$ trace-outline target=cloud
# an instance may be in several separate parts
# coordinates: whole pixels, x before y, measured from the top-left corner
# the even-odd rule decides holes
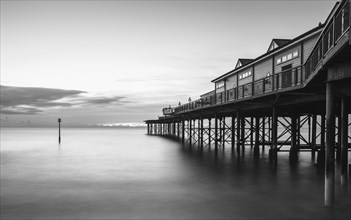
[[[18,115],[30,115],[37,114],[42,112],[43,111],[36,108],[26,107],[16,107],[14,108],[1,108],[1,114],[5,114]]]
[[[92,96],[85,91],[75,90],[69,90],[49,88],[29,87],[24,87],[6,86],[0,85],[1,114],[22,114],[33,115],[42,113],[45,109],[59,107],[91,107],[105,105],[119,105],[131,102],[124,100],[127,97],[121,96],[114,96],[110,97],[104,96]]]
[[[130,103],[127,101],[123,101],[122,99],[126,98],[122,96],[106,97],[101,96],[99,97],[88,97],[80,100],[85,104],[90,105],[100,105],[111,104],[115,104]]]
[[[6,86],[0,85],[1,114],[37,114],[42,112],[41,108],[54,107],[68,107],[73,104],[66,102],[56,102],[63,98],[80,94],[85,93],[85,91],[73,90],[68,90],[48,88],[32,87],[24,87]]]

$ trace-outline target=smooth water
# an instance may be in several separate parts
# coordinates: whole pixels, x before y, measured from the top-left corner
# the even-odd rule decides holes
[[[261,152],[259,160],[253,160],[251,148],[247,147],[244,154],[238,158],[228,147],[217,156],[207,147],[202,154],[197,150],[184,147],[177,142],[162,137],[145,135],[145,129],[63,129],[61,146],[57,142],[57,129],[19,128],[1,128],[1,219],[343,219],[351,219],[351,198],[350,190],[341,189],[336,180],[336,207],[332,209],[323,207],[324,171],[314,165],[310,158],[310,153],[300,153],[300,161],[297,167],[289,166],[287,153],[278,153],[279,160],[277,168],[272,167],[268,161],[267,152]]]

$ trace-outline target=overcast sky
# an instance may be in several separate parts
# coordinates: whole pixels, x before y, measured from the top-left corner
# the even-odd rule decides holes
[[[28,125],[54,125],[60,116],[66,125],[78,125],[133,122],[140,123],[144,120],[157,118],[163,107],[186,102],[189,96],[195,99],[214,88],[211,80],[233,69],[238,58],[254,58],[266,52],[272,38],[293,38],[317,26],[319,22],[324,22],[336,1],[162,1],[9,1],[1,1],[1,125],[23,124]]]

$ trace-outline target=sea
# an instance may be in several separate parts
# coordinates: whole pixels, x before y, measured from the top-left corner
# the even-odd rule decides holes
[[[259,158],[254,160],[252,147],[247,146],[242,154],[238,155],[227,145],[216,154],[213,148],[206,147],[202,152],[196,147],[184,146],[178,141],[163,137],[147,135],[145,128],[62,128],[62,141],[58,143],[58,128],[1,128],[1,219],[217,219],[351,219],[351,187],[341,187],[337,170],[335,189],[335,208],[324,207],[324,169],[312,162],[310,152],[300,152],[298,165],[290,165],[287,152],[279,152],[277,166],[273,166],[268,159],[268,147],[261,149]]]

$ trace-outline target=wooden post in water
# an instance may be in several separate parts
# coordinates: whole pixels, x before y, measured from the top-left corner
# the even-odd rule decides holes
[[[184,146],[185,140],[185,121],[183,118],[182,123],[182,143]]]
[[[200,123],[200,144],[201,152],[203,149],[203,130],[204,132],[203,125],[203,119],[201,116]]]
[[[326,85],[326,138],[325,161],[325,176],[324,205],[329,207],[334,206],[334,196],[335,174],[335,164],[334,166],[335,160],[335,123],[336,103],[336,99],[334,89],[332,83],[328,82]]]
[[[259,138],[259,129],[260,131],[259,127],[260,123],[259,122],[259,118],[257,115],[255,118],[255,140],[254,153],[254,157],[258,157],[259,155],[259,143],[260,145],[259,141],[260,143]],[[253,127],[253,124],[250,126]]]
[[[59,127],[59,135],[58,142],[61,143],[61,128],[60,124],[61,122],[61,118],[58,119]]]
[[[254,141],[254,135],[253,137],[254,129],[254,118],[252,117],[250,117],[250,147],[253,148],[254,146],[253,139]]]
[[[181,137],[180,136],[180,124],[178,120],[177,125],[177,138]]]
[[[241,122],[240,122],[242,119],[240,115],[239,111],[237,111],[237,124],[236,131],[237,139],[236,137],[237,141],[236,139],[237,143],[237,153],[240,154],[241,136],[240,138],[241,131],[241,127],[240,129]]]
[[[208,123],[208,143],[210,149],[211,147],[211,118],[207,119],[209,120]]]
[[[242,150],[244,153],[245,145],[245,126],[246,122],[245,120],[245,116],[243,117],[241,117],[241,136],[240,134],[241,138],[241,144]]]
[[[317,116],[318,115],[314,114],[312,116],[312,136],[311,140],[312,144],[311,154],[313,162],[315,161],[316,144],[316,130],[317,120]]]
[[[340,113],[341,119],[341,125],[340,123],[341,131],[341,184],[343,187],[347,187],[348,181],[348,145],[348,119],[346,97],[342,97],[341,100],[341,115]]]
[[[321,116],[320,137],[320,150],[318,151],[317,160],[317,164],[321,166],[324,165],[325,155],[325,116],[323,113]]]
[[[289,154],[289,162],[292,163],[296,163],[298,161],[298,157],[297,140],[297,118],[294,114],[292,117],[291,115],[291,146]]]
[[[277,130],[278,126],[277,119],[277,111],[275,106],[273,106],[272,111],[272,135],[271,139],[272,143],[271,154],[271,160],[276,166],[277,162],[277,149],[278,151],[277,144]]]
[[[342,132],[341,129],[342,120],[341,115],[340,113],[342,112],[338,112],[338,114],[336,115],[338,115],[337,119],[338,123],[337,128],[337,137],[336,154],[336,162],[337,166],[339,169],[340,171],[341,167],[341,138],[342,140],[341,135]]]
[[[222,133],[222,137],[221,135],[222,139],[222,147],[224,150],[226,139],[225,140],[226,128],[226,122],[225,115],[222,119],[222,130],[223,128]]]
[[[231,117],[232,121],[231,119],[231,140],[232,138],[231,142],[232,152],[234,152],[235,142],[235,116],[234,113]]]
[[[192,119],[189,119],[189,143],[190,149],[192,146],[191,147],[192,144]]]
[[[216,114],[215,119],[215,132],[214,130],[215,134],[215,153],[219,152],[218,151],[218,118]]]
[[[265,127],[266,121],[265,123],[265,118],[263,115],[262,120],[262,149],[264,152],[265,148],[265,136],[266,134]]]

